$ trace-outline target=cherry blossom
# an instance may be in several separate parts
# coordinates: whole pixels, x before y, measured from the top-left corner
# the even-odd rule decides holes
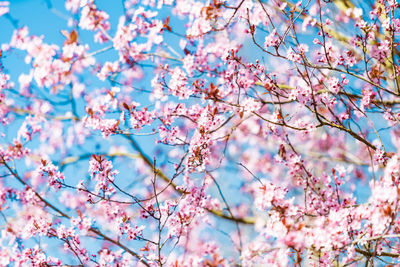
[[[22,16],[24,3],[0,2],[1,43],[0,48],[0,226],[0,266],[77,266],[395,266],[399,264],[400,252],[399,186],[400,116],[400,7],[399,2],[378,0],[367,3],[354,0],[316,1],[256,1],[252,0],[206,1],[179,0],[175,1],[125,0],[117,3],[99,0],[67,0],[61,3],[51,0],[30,10],[33,14],[52,14],[34,22],[32,16]]]
[[[10,3],[7,1],[1,1],[0,4],[0,16],[4,16],[2,15],[9,13],[9,7]]]

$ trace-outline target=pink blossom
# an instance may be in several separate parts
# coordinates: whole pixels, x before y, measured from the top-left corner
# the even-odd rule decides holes
[[[86,1],[78,0],[67,0],[65,3],[65,8],[73,13],[77,13],[79,9]]]
[[[116,192],[110,184],[114,181],[115,177],[119,172],[116,170],[112,170],[113,166],[111,162],[107,160],[100,156],[93,155],[89,163],[90,164],[89,168],[89,172],[92,179],[96,181],[95,193],[99,193],[101,190],[110,195]]]
[[[101,70],[97,75],[98,76],[100,80],[104,81],[107,77],[112,75],[112,74],[117,72],[119,69],[119,65],[117,61],[112,63],[110,62],[106,62],[103,66]]]
[[[10,5],[9,1],[1,1],[0,4],[0,16],[4,16],[2,15],[9,13],[9,5]]]
[[[172,95],[180,97],[178,98],[180,99],[184,99],[188,98],[191,94],[190,90],[187,87],[187,78],[184,72],[178,67],[172,70],[172,72],[171,79],[168,85],[169,89],[169,90],[172,94]]]
[[[276,47],[278,46],[280,42],[279,38],[275,29],[266,37],[265,38],[264,46],[267,48],[273,46],[271,47]]]
[[[288,60],[293,61],[299,63],[301,62],[301,56],[294,52],[292,48],[290,48],[287,52],[287,56]]]
[[[50,162],[46,160],[42,160],[40,165],[36,171],[36,175],[40,176],[46,180],[48,180],[48,184],[58,190],[61,188],[61,184],[64,180],[64,175],[57,169],[59,168],[55,166]]]
[[[369,106],[376,95],[376,93],[369,87],[364,89],[363,90],[363,99],[362,97],[361,106],[363,110],[364,108]]]
[[[81,10],[81,18],[79,24],[79,26],[83,29],[91,30],[95,30],[101,28],[103,28],[103,30],[108,30],[109,26],[108,20],[109,16],[108,14],[103,11],[98,10],[95,4],[88,2]]]

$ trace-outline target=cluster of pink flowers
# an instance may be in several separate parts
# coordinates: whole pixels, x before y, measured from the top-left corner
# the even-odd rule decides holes
[[[2,15],[9,13],[9,4],[11,4],[7,1],[1,1],[0,4],[0,16],[4,16]]]
[[[107,36],[103,33],[110,29],[110,23],[108,22],[109,16],[106,12],[99,10],[93,1],[89,0],[81,9],[81,15],[79,23],[79,27],[83,29],[91,30],[92,31],[96,30],[99,32],[95,36],[95,41],[100,42],[104,42],[108,40]]]
[[[100,191],[104,191],[105,194],[108,195],[115,193],[115,189],[109,185],[114,182],[115,176],[119,172],[116,170],[112,170],[113,168],[111,161],[109,161],[100,156],[93,155],[89,163],[89,171],[90,175],[97,183],[95,187],[95,192],[97,195]]]
[[[265,40],[264,45],[266,48],[271,47],[277,47],[280,43],[279,37],[277,35],[277,31],[274,29],[269,35],[265,37]]]
[[[172,95],[177,96],[181,99],[186,99],[191,95],[190,91],[186,88],[185,89],[187,82],[187,78],[184,72],[178,67],[176,67],[176,68],[172,70],[171,79],[168,85],[170,91]]]
[[[42,159],[41,164],[37,169],[34,175],[40,177],[35,179],[44,179],[48,184],[48,185],[53,187],[57,189],[58,191],[61,187],[61,183],[64,182],[64,174],[59,171],[57,166],[53,165],[52,163]]]

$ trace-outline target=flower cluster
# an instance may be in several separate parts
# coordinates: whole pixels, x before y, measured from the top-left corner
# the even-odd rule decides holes
[[[65,178],[63,173],[59,171],[57,166],[47,160],[41,159],[41,163],[34,173],[33,175],[37,177],[33,178],[36,179],[43,180],[48,183],[49,186],[53,187],[58,190],[61,189],[61,183],[63,183]]]
[[[91,159],[89,163],[89,171],[91,178],[97,182],[95,188],[95,193],[98,194],[102,190],[106,195],[110,195],[115,192],[114,188],[110,186],[114,181],[115,177],[119,172],[116,170],[112,170],[113,168],[112,162],[107,160],[102,156],[98,156],[93,154]]]

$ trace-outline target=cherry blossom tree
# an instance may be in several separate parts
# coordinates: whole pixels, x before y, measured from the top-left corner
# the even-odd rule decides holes
[[[31,26],[22,24],[13,1],[0,1],[0,25],[3,30],[0,57],[0,118],[2,125],[0,144],[0,266],[48,266],[71,265],[100,266],[376,266],[400,264],[400,5],[394,0],[304,0],[300,1],[272,0],[141,0],[104,1],[98,0],[67,0],[62,4],[47,0],[40,6],[64,22],[64,28],[58,28],[56,41],[50,41],[46,29],[52,22],[32,32]],[[42,14],[38,7],[32,11],[37,17]]]

